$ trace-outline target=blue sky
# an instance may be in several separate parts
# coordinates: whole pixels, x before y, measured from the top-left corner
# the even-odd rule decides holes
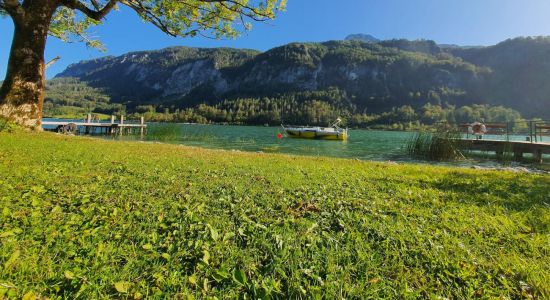
[[[399,38],[417,39],[421,38],[432,39],[440,43],[450,43],[462,45],[491,45],[512,37],[527,36],[550,35],[550,1],[546,0],[337,0],[288,0],[288,10],[280,15],[277,20],[264,24],[255,24],[252,31],[235,40],[214,40],[202,38],[175,38],[167,36],[151,25],[141,22],[134,13],[126,8],[109,14],[104,24],[93,29],[93,35],[99,36],[108,49],[106,53],[87,48],[82,44],[75,43],[67,44],[52,38],[48,40],[46,55],[47,60],[59,55],[62,59],[46,72],[49,79],[72,63],[106,55],[119,55],[131,51],[157,49],[172,46],[211,47],[232,47],[264,50],[280,45],[297,41],[322,41],[340,39],[351,33],[368,33],[382,39]],[[10,19],[0,19],[0,78],[4,77],[11,42],[13,27]]]

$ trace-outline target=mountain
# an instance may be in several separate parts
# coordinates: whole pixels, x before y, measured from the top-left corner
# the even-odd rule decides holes
[[[265,52],[226,48],[204,49],[176,47],[153,51],[132,52],[118,57],[106,57],[73,64],[48,83],[45,105],[53,110],[62,107],[98,107],[93,111],[106,113],[122,109],[128,112],[196,110],[201,104],[225,112],[219,114],[232,114],[246,103],[247,110],[280,111],[282,106],[304,107],[305,103],[324,106],[321,110],[332,110],[353,115],[366,113],[380,115],[397,111],[404,106],[411,107],[417,116],[424,114],[423,109],[428,105],[447,108],[477,105],[503,106],[515,109],[527,117],[550,118],[550,86],[545,83],[550,77],[550,38],[519,38],[488,47],[443,47],[430,40],[390,40],[374,42],[351,40],[316,43],[294,43],[274,48]],[[89,102],[75,103],[74,90],[85,91],[80,95]],[[98,92],[105,96],[96,101]]]
[[[518,109],[527,116],[550,118],[550,37],[528,37],[507,40],[494,46],[486,47],[449,49],[451,54],[475,65],[490,68],[492,73],[485,85],[481,87],[483,96],[488,102]]]
[[[225,49],[198,49],[182,47],[131,53],[118,57],[107,57],[78,63],[70,66],[56,77],[74,77],[94,87],[104,89],[114,102],[125,103],[169,102],[184,107],[204,102],[214,102],[234,97],[270,96],[276,94],[309,91],[320,91],[335,87],[347,92],[359,108],[375,111],[384,111],[398,105],[408,104],[423,105],[428,100],[453,104],[477,102],[467,99],[465,91],[475,90],[475,84],[489,75],[489,71],[451,56],[435,56],[419,52],[404,51],[381,44],[373,44],[356,41],[333,41],[324,43],[295,43],[275,48],[263,53],[247,50]]]
[[[405,51],[418,52],[427,54],[432,55],[437,55],[442,53],[443,49],[437,44],[433,41],[429,40],[416,40],[412,41],[404,39],[393,39],[391,40],[380,41],[378,44],[382,46],[392,48],[396,48]]]
[[[370,42],[375,43],[380,41],[381,40],[373,36],[368,34],[351,34],[346,37],[345,40],[353,40],[366,42]]]
[[[114,102],[139,102],[184,96],[208,83],[214,83],[217,90],[225,90],[227,83],[225,79],[232,72],[261,53],[253,50],[241,50],[224,48],[210,49],[202,49],[182,47],[174,47],[155,51],[132,52],[118,57],[111,56],[82,62],[71,65],[65,70],[56,76],[56,78],[71,77],[80,79],[92,86],[104,89]]]

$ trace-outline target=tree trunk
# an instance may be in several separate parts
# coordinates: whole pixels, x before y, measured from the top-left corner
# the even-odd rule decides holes
[[[6,77],[0,91],[0,116],[26,127],[34,127],[40,130],[45,87],[45,70],[44,53],[50,21],[55,10],[50,3],[55,1],[32,1],[25,9],[24,15],[12,17],[15,27],[13,40],[9,58]]]

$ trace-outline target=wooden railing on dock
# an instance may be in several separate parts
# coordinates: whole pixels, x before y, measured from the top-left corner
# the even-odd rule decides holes
[[[532,153],[535,163],[542,163],[544,154],[550,154],[550,125],[550,121],[546,120],[527,120],[529,121],[498,123],[488,123],[484,124],[486,131],[484,134],[472,134],[470,131],[472,124],[459,124],[454,126],[447,123],[440,123],[446,129],[455,128],[464,135],[458,143],[458,147],[464,150],[495,152],[497,156],[501,156],[507,152],[513,153],[516,160],[521,160],[525,153]]]
[[[139,122],[128,122],[124,116],[120,116],[118,123],[115,116],[112,115],[109,122],[93,120],[91,114],[88,114],[86,119],[81,121],[73,120],[65,120],[43,121],[42,125],[45,130],[67,133],[71,133],[76,134],[80,133],[89,134],[100,134],[121,135],[136,134],[145,135],[147,130],[147,125],[144,121],[143,117],[140,118]]]
[[[483,123],[487,131],[484,135],[501,136],[503,140],[510,140],[519,136],[525,136],[525,141],[538,142],[543,142],[546,137],[550,137],[550,120],[526,120],[528,121],[523,121],[500,123]],[[459,131],[466,134],[467,138],[475,136],[468,132],[468,128],[472,125],[463,123],[458,125]]]

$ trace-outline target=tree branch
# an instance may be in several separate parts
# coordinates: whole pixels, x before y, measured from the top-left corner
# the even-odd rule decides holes
[[[55,63],[60,59],[62,58],[60,56],[56,56],[56,57],[52,59],[52,60],[45,64],[45,69],[49,68],[49,67]]]
[[[198,34],[202,35],[201,30],[217,29],[215,26],[209,25],[207,21],[193,20],[202,28],[197,28],[191,29],[185,32],[178,32],[171,28],[158,14],[154,13],[154,9],[143,4],[143,1],[137,0],[118,0],[123,4],[131,8],[145,19],[164,32],[174,37]],[[224,9],[240,15],[243,26],[246,26],[242,16],[247,17],[255,21],[265,21],[273,18],[273,16],[263,13],[254,7],[249,5],[240,3],[234,0],[198,0],[198,2],[206,3],[219,4]],[[217,17],[225,21],[232,22],[236,20],[226,18],[214,9],[210,9],[207,7],[202,7],[199,5],[193,5],[184,0],[180,0],[182,4],[191,8],[196,9],[211,15],[211,18]]]
[[[91,2],[94,8],[98,11],[100,10],[100,6],[98,2],[95,0],[91,0]]]
[[[0,0],[0,9],[4,10],[6,12],[13,18],[16,20],[18,20],[24,16],[24,10],[18,0]]]
[[[122,3],[131,8],[148,21],[164,32],[174,37],[178,36],[178,33],[174,32],[158,17],[151,12],[152,9],[145,6],[138,0],[132,1],[134,0],[125,1],[127,0],[121,0],[121,4]]]
[[[180,4],[196,9],[205,14],[206,19],[202,20],[198,19],[193,21],[197,24],[197,28],[190,28],[185,32],[180,31],[172,24],[163,18],[162,13],[158,13],[158,9],[163,10],[162,5],[158,8],[147,5],[147,1],[137,0],[110,0],[101,9],[98,0],[90,0],[91,5],[80,1],[83,0],[61,0],[61,3],[68,8],[80,11],[88,17],[94,20],[99,21],[105,17],[114,7],[118,3],[124,4],[135,11],[143,18],[164,32],[174,37],[199,34],[204,30],[224,30],[217,27],[209,22],[215,18],[219,18],[227,22],[231,22],[236,21],[232,18],[227,18],[220,12],[224,10],[239,15],[241,23],[246,27],[243,17],[246,17],[256,21],[265,21],[273,18],[273,15],[255,7],[236,0],[199,0],[196,2],[204,4],[193,5],[186,0],[175,0],[180,2]],[[7,1],[13,1],[17,2],[20,0],[0,0],[0,3]]]
[[[265,21],[271,19],[272,19],[272,17],[268,15],[260,13],[258,10],[253,7],[246,5],[230,0],[203,0],[201,1],[210,2],[217,2],[225,8],[231,11],[242,14],[243,15],[254,20],[255,21]],[[242,10],[238,11],[237,7],[241,7],[241,9],[247,10],[250,12],[247,12]],[[234,6],[229,7],[226,3],[232,3],[233,5]],[[256,17],[258,16],[262,17],[260,18]]]
[[[63,0],[62,4],[69,8],[78,10],[85,14],[88,17],[94,20],[99,21],[105,17],[115,6],[119,0],[110,0],[104,7],[100,9],[96,8],[96,10],[91,9],[83,3],[78,0]],[[93,6],[98,6],[97,2],[93,1]]]
[[[8,11],[11,10],[16,9],[16,8],[21,6],[18,0],[4,0],[0,1],[0,6],[6,10]]]

